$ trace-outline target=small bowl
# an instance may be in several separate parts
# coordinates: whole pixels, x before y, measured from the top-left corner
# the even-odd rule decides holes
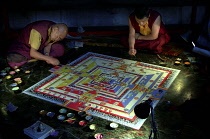
[[[57,119],[62,121],[63,120],[66,118],[64,115],[59,115],[58,114]]]
[[[48,112],[45,110],[41,110],[39,113],[40,115],[45,116]]]
[[[63,114],[67,112],[67,110],[68,109],[62,108],[58,111]]]
[[[79,115],[82,117],[86,115],[86,112],[84,111],[79,111],[78,114]]]
[[[67,122],[71,124],[74,124],[76,120],[76,118],[69,118],[66,120],[64,121]]]
[[[112,123],[114,122],[110,123],[110,127],[114,129],[118,128],[118,124],[116,123]]]
[[[96,129],[96,124],[91,124],[90,126],[89,124],[89,129],[95,131]]]
[[[75,116],[75,114],[73,113],[67,113],[67,117],[70,118],[74,118]]]
[[[85,118],[86,120],[90,122],[93,121],[94,117],[91,115],[87,115]]]
[[[82,126],[83,126],[87,125],[87,121],[83,120],[81,120],[80,122],[79,120],[79,125]]]
[[[103,134],[99,133],[97,133],[94,135],[95,139],[102,139],[103,138]]]
[[[56,114],[53,112],[48,112],[46,115],[49,117],[52,117]]]

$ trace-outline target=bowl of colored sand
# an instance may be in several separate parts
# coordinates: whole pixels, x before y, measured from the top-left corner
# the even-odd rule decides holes
[[[79,125],[83,126],[87,125],[87,121],[83,120],[81,120],[80,122],[79,120]]]
[[[62,108],[58,111],[63,114],[67,112],[67,110],[68,109]]]
[[[102,139],[103,138],[103,134],[99,133],[97,133],[94,135],[95,139]]]
[[[112,123],[114,122],[110,123],[110,127],[114,129],[118,128],[118,124],[116,123]]]
[[[67,113],[67,117],[70,118],[74,118],[75,114],[73,113]]]

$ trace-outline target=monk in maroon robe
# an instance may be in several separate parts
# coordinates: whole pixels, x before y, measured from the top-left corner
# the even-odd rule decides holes
[[[162,46],[170,41],[170,36],[168,35],[161,18],[161,16],[157,11],[150,9],[148,7],[144,7],[140,8],[136,8],[133,13],[130,14],[128,23],[129,25],[129,36],[123,36],[121,40],[122,44],[129,48],[128,54],[135,56],[137,51],[135,50],[138,49],[147,49],[152,51],[152,53],[161,53],[162,51]]]
[[[32,60],[41,60],[45,61],[49,64],[51,64],[55,66],[60,64],[59,60],[55,57],[61,57],[64,53],[64,47],[61,43],[57,43],[66,37],[68,32],[68,27],[63,23],[57,23],[57,24],[51,21],[44,20],[42,21],[38,21],[31,23],[24,28],[23,29],[19,34],[17,38],[11,45],[8,51],[7,57],[7,61],[9,65],[13,68],[16,68]]]

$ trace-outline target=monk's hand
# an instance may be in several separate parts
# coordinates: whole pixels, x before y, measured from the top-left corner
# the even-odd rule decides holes
[[[135,56],[137,52],[136,49],[132,48],[130,48],[128,53],[130,54],[128,55]]]
[[[60,64],[60,61],[58,59],[51,57],[49,57],[46,61],[47,63],[52,65],[56,66]]]

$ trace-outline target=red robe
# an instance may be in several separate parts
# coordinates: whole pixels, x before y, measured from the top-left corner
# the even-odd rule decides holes
[[[170,41],[170,37],[167,32],[164,25],[161,20],[161,23],[158,38],[154,40],[135,40],[135,44],[134,47],[136,49],[147,49],[151,50],[155,53],[161,53],[162,51],[162,46]],[[150,10],[150,15],[148,21],[148,25],[151,30],[152,30],[152,26],[154,22],[158,16],[161,16],[158,12],[154,10]],[[132,25],[135,30],[136,33],[140,33],[140,28],[138,23],[136,22],[134,13],[131,13],[129,17],[130,20]],[[121,40],[121,43],[127,47],[129,47],[128,38],[128,36],[123,36]]]

